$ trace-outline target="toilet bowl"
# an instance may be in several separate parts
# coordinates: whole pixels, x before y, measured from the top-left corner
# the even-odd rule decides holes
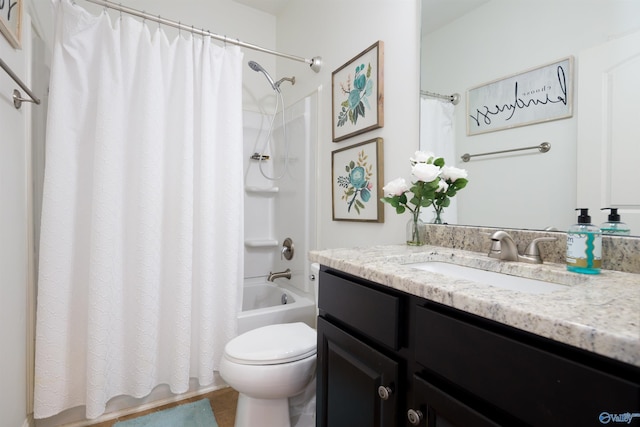
[[[221,376],[227,384],[239,392],[235,427],[290,427],[289,398],[302,392],[315,376],[317,338],[316,331],[303,322],[271,325],[251,330],[233,339],[226,345],[219,370]]]

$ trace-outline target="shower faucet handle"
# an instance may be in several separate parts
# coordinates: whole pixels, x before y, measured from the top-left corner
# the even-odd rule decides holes
[[[287,237],[284,241],[282,246],[283,246],[281,250],[281,259],[291,260],[293,258],[294,254],[294,247],[293,242],[291,238]]]

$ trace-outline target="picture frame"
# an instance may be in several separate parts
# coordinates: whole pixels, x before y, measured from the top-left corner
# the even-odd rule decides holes
[[[383,175],[383,138],[375,138],[348,147],[332,151],[332,212],[334,221],[384,222],[384,211],[383,204],[380,200],[383,194],[382,189],[384,180]]]
[[[332,134],[333,142],[338,142],[353,136],[384,126],[384,41],[377,41],[336,70],[332,74]]]
[[[566,118],[573,116],[573,55],[565,58],[471,88],[467,92],[467,132],[468,136]]]
[[[5,0],[0,2],[0,31],[14,49],[21,49],[21,34],[22,16],[23,0]]]

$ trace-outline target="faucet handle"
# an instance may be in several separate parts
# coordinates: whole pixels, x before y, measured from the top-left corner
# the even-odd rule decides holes
[[[525,250],[524,257],[539,260],[541,264],[542,260],[539,248],[538,243],[543,242],[548,242],[558,240],[554,237],[541,237],[535,239],[529,244]]]
[[[280,254],[281,252],[281,259],[291,260],[293,258],[294,252],[294,247],[293,242],[291,238],[288,237],[284,240]]]
[[[525,255],[533,255],[531,256],[539,255],[539,250],[538,243],[541,242],[546,242],[555,241],[558,239],[555,237],[541,237],[533,240],[527,247],[525,251]]]

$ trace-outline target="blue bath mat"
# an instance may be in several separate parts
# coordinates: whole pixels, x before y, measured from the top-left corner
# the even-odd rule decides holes
[[[113,427],[219,427],[213,413],[208,399],[202,399],[202,400],[191,403],[181,405],[129,420],[115,423]]]

